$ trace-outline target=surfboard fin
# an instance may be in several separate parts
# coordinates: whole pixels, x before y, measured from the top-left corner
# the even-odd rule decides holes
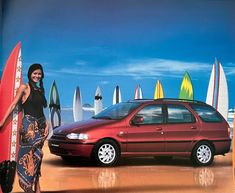
[[[16,162],[14,161],[6,160],[0,163],[0,182],[1,188],[3,193],[8,193],[12,191],[16,168]]]

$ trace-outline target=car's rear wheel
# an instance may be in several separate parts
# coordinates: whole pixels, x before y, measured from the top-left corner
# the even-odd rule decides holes
[[[113,166],[117,164],[119,160],[120,156],[120,150],[118,146],[115,141],[108,139],[104,139],[106,140],[102,140],[95,145],[93,153],[93,156],[96,161],[98,165],[105,166]]]
[[[204,141],[197,143],[193,150],[192,155],[191,157],[194,165],[201,166],[207,166],[212,164],[214,157],[214,150],[210,143],[206,142],[207,141]]]

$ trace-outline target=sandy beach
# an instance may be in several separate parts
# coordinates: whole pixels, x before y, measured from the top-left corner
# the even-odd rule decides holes
[[[116,167],[105,168],[96,166],[88,160],[75,160],[74,163],[65,163],[60,157],[50,154],[47,142],[44,147],[44,157],[42,165],[42,176],[40,180],[42,192],[75,193],[89,193],[93,192],[100,193],[180,193],[184,192],[191,193],[198,193],[202,192],[211,193],[235,193],[235,181],[233,176],[232,161],[232,153],[230,153],[225,156],[216,156],[213,165],[209,167],[193,167],[188,159],[179,158],[175,158],[169,161],[160,162],[153,158],[130,158],[122,159],[120,164]],[[13,192],[22,192],[22,191],[18,184],[18,179],[17,176],[14,185]]]

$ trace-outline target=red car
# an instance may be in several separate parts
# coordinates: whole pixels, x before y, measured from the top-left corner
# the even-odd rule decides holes
[[[92,158],[100,165],[105,166],[109,166],[117,164],[120,157],[125,157],[130,156],[134,157],[141,156],[183,156],[191,158],[193,163],[201,166],[210,165],[213,161],[214,155],[223,155],[230,150],[231,141],[229,131],[229,126],[225,119],[212,107],[200,101],[193,101],[174,99],[159,99],[157,100],[134,100],[121,103],[111,106],[89,120],[77,122],[56,128],[53,135],[49,140],[49,147],[52,154],[58,155],[67,160],[73,156]]]

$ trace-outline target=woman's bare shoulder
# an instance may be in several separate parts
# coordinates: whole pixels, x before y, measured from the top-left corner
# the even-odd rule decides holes
[[[29,87],[28,83],[24,83],[22,84],[21,84],[18,90],[24,91],[28,89]]]

